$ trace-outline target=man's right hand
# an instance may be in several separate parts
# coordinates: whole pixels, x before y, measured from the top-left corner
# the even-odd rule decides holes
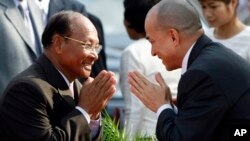
[[[91,78],[92,77],[89,78],[84,82],[80,93],[78,106],[79,106],[82,108],[90,115],[91,119],[95,119],[98,114],[99,116],[100,111],[107,105],[109,101],[112,97],[116,90],[116,81],[114,73],[109,71],[104,70],[102,71],[101,71],[95,79]]]

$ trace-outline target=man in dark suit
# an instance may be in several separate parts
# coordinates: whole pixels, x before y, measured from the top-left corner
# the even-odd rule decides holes
[[[156,74],[155,78],[159,85],[154,84],[148,81],[143,75],[136,71],[130,72],[128,80],[131,86],[131,90],[148,108],[157,113],[158,117],[156,131],[156,135],[159,141],[218,141],[241,140],[247,137],[249,141],[249,135],[234,137],[236,130],[244,128],[249,130],[250,120],[250,110],[246,107],[250,107],[250,64],[230,50],[218,43],[213,42],[205,35],[200,22],[198,14],[190,4],[184,0],[163,0],[152,8],[147,15],[145,26],[148,40],[152,43],[152,54],[159,57],[168,70],[173,70],[178,68],[182,68],[182,76],[179,82],[177,98],[177,108],[173,106],[169,88],[164,82],[160,74]]]
[[[42,41],[44,48],[44,52],[38,60],[27,69],[12,80],[6,89],[0,104],[0,123],[1,127],[0,134],[1,141],[14,140],[12,141],[42,140],[46,141],[53,140],[63,141],[62,140],[78,141],[101,140],[100,112],[106,105],[115,92],[115,88],[116,82],[114,73],[103,70],[95,79],[89,77],[92,66],[97,59],[101,49],[99,43],[96,29],[89,19],[77,12],[69,11],[64,11],[58,13],[51,18],[46,27],[42,36]],[[82,77],[88,80],[82,85],[76,78]]]

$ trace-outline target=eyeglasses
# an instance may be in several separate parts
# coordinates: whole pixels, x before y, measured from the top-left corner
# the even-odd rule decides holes
[[[90,50],[94,51],[98,54],[99,54],[102,48],[102,45],[99,45],[99,44],[95,46],[92,46],[91,44],[75,39],[65,36],[61,36],[66,39],[67,39],[80,43],[83,48],[84,49],[89,51]]]

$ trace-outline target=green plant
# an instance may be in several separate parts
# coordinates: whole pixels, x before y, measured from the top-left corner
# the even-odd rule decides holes
[[[103,141],[129,141],[129,139],[130,139],[128,134],[126,134],[126,128],[120,129],[119,128],[119,120],[118,123],[116,123],[114,121],[110,116],[106,110],[104,110],[103,113],[102,123],[103,133]],[[151,136],[143,135],[139,133],[137,133],[135,137],[131,140],[136,141],[157,141],[156,137],[155,136]]]

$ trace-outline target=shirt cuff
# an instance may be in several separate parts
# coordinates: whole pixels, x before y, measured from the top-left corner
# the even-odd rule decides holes
[[[81,112],[86,119],[89,125],[91,132],[92,139],[96,137],[98,134],[100,130],[100,126],[101,124],[100,120],[102,118],[100,117],[96,120],[90,120],[89,114],[83,109],[81,107],[77,106],[75,108]]]
[[[159,117],[163,110],[168,109],[172,109],[175,113],[176,115],[178,112],[178,110],[176,106],[173,107],[169,104],[165,104],[161,106],[157,111],[157,119]],[[173,110],[173,108],[174,108],[174,109]]]
[[[75,108],[80,111],[87,121],[88,124],[90,124],[90,116],[89,115],[85,110],[78,106],[75,107]]]
[[[91,133],[92,139],[96,138],[96,137],[99,133],[100,129],[100,125],[101,121],[100,123],[100,118],[97,120],[91,120],[89,126],[91,130]]]

